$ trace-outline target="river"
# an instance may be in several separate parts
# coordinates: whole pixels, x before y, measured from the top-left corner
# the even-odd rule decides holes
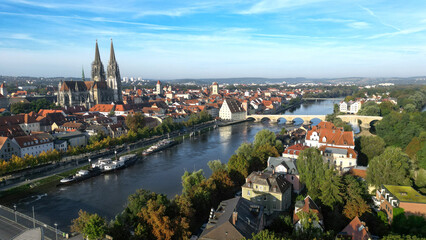
[[[246,122],[240,124],[218,128],[207,133],[186,139],[182,143],[164,151],[151,155],[132,166],[117,172],[103,175],[72,185],[64,187],[53,188],[36,196],[16,200],[14,203],[9,202],[4,204],[11,206],[16,203],[18,211],[31,215],[31,209],[33,205],[37,219],[49,224],[57,223],[60,230],[68,231],[71,220],[77,217],[79,209],[99,214],[110,219],[122,211],[126,203],[128,195],[134,193],[137,189],[142,188],[156,192],[166,194],[171,197],[181,193],[181,177],[185,170],[191,171],[203,169],[206,176],[210,176],[211,172],[207,165],[208,161],[219,159],[223,162],[227,162],[230,157],[243,142],[252,142],[257,131],[266,128],[278,133],[284,125],[273,123],[256,123]],[[308,101],[295,109],[289,110],[284,114],[303,115],[315,115],[332,113],[334,103],[339,103],[335,100],[328,100]]]

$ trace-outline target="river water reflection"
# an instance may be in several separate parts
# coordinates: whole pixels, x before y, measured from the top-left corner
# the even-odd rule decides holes
[[[207,177],[211,174],[210,170],[207,165],[208,161],[219,159],[223,162],[227,162],[230,157],[243,142],[252,142],[257,131],[266,128],[278,133],[282,126],[275,123],[243,123],[217,129],[189,139],[185,139],[183,143],[161,152],[151,155],[132,166],[115,173],[103,175],[66,187],[53,188],[42,194],[23,199],[16,199],[17,210],[31,215],[31,209],[34,205],[37,218],[49,224],[57,223],[60,229],[67,231],[72,219],[77,217],[79,209],[99,214],[110,219],[123,210],[128,196],[141,187],[159,193],[166,194],[170,197],[181,193],[181,177],[185,170],[189,171],[203,169]],[[333,112],[333,104],[340,100],[325,100],[303,104],[297,109],[285,114],[295,114],[308,115],[327,114]],[[8,206],[14,203],[7,203]]]

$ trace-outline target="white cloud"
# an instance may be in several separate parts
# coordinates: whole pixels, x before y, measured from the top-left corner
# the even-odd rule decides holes
[[[241,14],[258,14],[265,13],[276,12],[282,9],[296,7],[324,1],[326,0],[261,0],[261,1],[255,4],[248,9],[243,11],[238,12]]]
[[[402,30],[401,29],[395,26],[390,24],[383,21],[381,17],[377,16],[371,9],[361,6],[359,6],[360,8],[364,10],[370,15],[375,18],[383,25],[394,29],[398,31]]]
[[[364,29],[369,27],[369,24],[365,22],[350,22],[352,23],[348,23],[347,25],[352,28],[359,29]]]
[[[406,35],[426,31],[426,27],[424,25],[423,27],[419,27],[406,29],[397,31],[396,32],[377,34],[369,37],[366,39],[375,39],[385,37],[392,37],[400,35]]]

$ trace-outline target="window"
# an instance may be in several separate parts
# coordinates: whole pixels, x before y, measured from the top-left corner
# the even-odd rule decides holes
[[[267,199],[266,194],[263,198],[264,201],[268,200]]]
[[[291,180],[293,181],[294,180],[294,176],[291,176]]]
[[[248,196],[250,196],[250,190],[248,190],[247,193]]]

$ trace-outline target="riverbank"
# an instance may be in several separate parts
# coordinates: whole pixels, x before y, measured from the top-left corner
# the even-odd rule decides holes
[[[36,194],[44,190],[53,186],[56,186],[62,178],[75,174],[79,170],[88,168],[89,164],[86,164],[82,166],[77,165],[69,167],[65,170],[52,173],[49,173],[44,176],[34,179],[17,183],[9,186],[3,187],[0,193],[0,198],[5,199],[9,196],[14,198],[17,197],[23,197]],[[139,147],[131,151],[123,152],[116,156],[120,156],[133,153],[141,155],[143,151],[156,144],[163,139],[169,136],[169,134],[165,134],[160,136],[151,144]],[[203,133],[210,130],[215,128],[210,124],[206,124],[197,130],[198,132]],[[182,142],[186,137],[190,137],[190,132],[173,138],[178,144]],[[138,143],[134,143],[135,145]]]

